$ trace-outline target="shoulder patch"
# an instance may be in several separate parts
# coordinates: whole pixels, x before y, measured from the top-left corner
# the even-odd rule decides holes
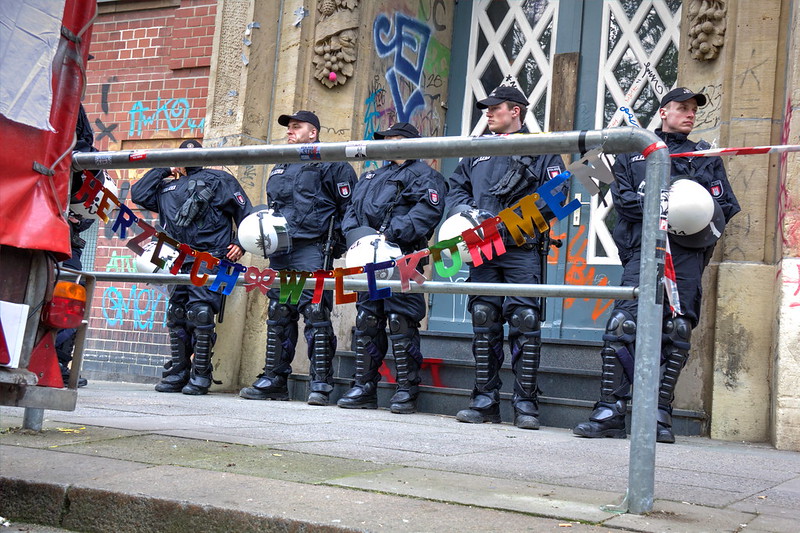
[[[337,189],[339,194],[342,198],[346,198],[350,197],[351,193],[351,188],[349,182],[341,182],[337,184]]]
[[[285,168],[281,168],[275,168],[271,171],[270,176],[283,174],[285,172]]]
[[[646,160],[645,159],[644,155],[640,154],[639,154],[637,155],[636,155],[631,158],[631,162],[642,161]]]
[[[233,196],[237,203],[242,207],[246,205],[246,200],[242,192],[238,191],[236,191]]]
[[[440,196],[437,190],[428,188],[428,196],[430,204],[435,206],[439,204],[440,200]]]
[[[554,178],[562,172],[561,168],[558,166],[550,166],[552,167],[547,167],[547,172],[550,179]]]
[[[720,198],[724,192],[724,187],[721,180],[716,180],[711,182],[709,189],[712,197],[716,198]]]
[[[369,172],[365,174],[364,173],[363,179],[370,180],[375,176],[375,173],[373,172]]]
[[[163,188],[161,192],[163,193],[175,190],[177,187],[176,183],[171,185],[166,186],[168,187]]]

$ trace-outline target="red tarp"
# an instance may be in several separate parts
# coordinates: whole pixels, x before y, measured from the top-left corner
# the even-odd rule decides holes
[[[0,115],[0,231],[0,244],[26,249],[54,251],[58,260],[64,260],[71,255],[69,227],[64,214],[68,208],[71,154],[84,78],[80,65],[86,65],[91,33],[90,28],[83,31],[95,16],[96,0],[66,0],[62,24],[73,36],[83,32],[79,44],[62,37],[52,65],[53,104],[50,115],[50,123],[56,131],[50,132],[12,121]],[[70,152],[55,168],[55,174],[50,177],[34,170],[34,162],[48,169],[66,152]],[[9,73],[0,73],[1,79]]]

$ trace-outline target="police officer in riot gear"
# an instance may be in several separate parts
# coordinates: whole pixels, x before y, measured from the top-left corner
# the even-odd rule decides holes
[[[390,160],[379,169],[365,172],[358,181],[342,225],[349,242],[358,237],[365,228],[375,230],[389,242],[396,244],[404,255],[425,248],[444,212],[444,197],[447,187],[444,177],[422,160]],[[377,385],[380,379],[379,371],[390,341],[395,359],[397,388],[389,403],[392,413],[415,413],[423,357],[420,348],[419,326],[426,313],[423,294],[395,293],[390,298],[370,300],[369,293],[358,293],[355,336],[356,368],[351,388],[338,402],[339,407],[377,409]],[[387,130],[374,133],[375,140],[400,140],[420,137],[417,127],[405,122],[397,122]],[[389,330],[388,340],[386,332],[387,322]]]
[[[675,441],[672,425],[672,402],[679,375],[689,356],[692,329],[697,326],[701,306],[702,274],[711,257],[718,234],[709,240],[705,233],[683,237],[667,233],[676,276],[681,314],[673,313],[666,298],[663,316],[661,358],[661,378],[659,387],[657,441],[668,444]],[[601,393],[589,420],[576,426],[573,431],[576,435],[592,438],[603,437],[626,438],[625,418],[633,377],[637,312],[637,301],[616,301],[603,336]],[[630,153],[618,155],[612,169],[616,179],[610,188],[618,218],[613,235],[623,267],[621,286],[638,286],[641,260],[642,212],[641,193],[645,176],[646,161],[643,155]],[[655,132],[666,144],[671,154],[709,149],[710,145],[704,141],[695,142],[687,139],[693,128],[698,106],[706,105],[706,96],[681,87],[670,91],[662,98],[659,111],[663,126]],[[741,210],[728,181],[721,159],[717,157],[672,157],[672,175],[690,178],[707,189],[725,220],[717,223],[722,226]]]
[[[349,202],[357,174],[347,162],[317,162],[278,164],[272,169],[266,188],[269,207],[286,219],[293,249],[285,253],[276,253],[270,257],[270,267],[275,270],[315,271],[321,269],[330,269],[333,258],[342,255],[344,248],[341,236],[341,219]],[[305,325],[304,335],[308,346],[310,382],[309,405],[327,405],[333,386],[333,359],[336,348],[336,340],[330,317],[333,302],[331,291],[324,291],[321,303],[311,303],[314,290],[303,290],[298,304],[279,302],[280,289],[269,289],[266,354],[264,369],[251,386],[241,389],[240,396],[247,399],[289,400],[287,383],[298,337],[298,317],[303,314]],[[301,110],[291,115],[281,115],[278,120],[279,125],[287,127],[288,144],[319,143],[320,123],[318,117],[310,111]]]
[[[539,299],[529,297],[473,296],[469,298],[468,308],[471,314],[474,334],[472,348],[476,364],[476,377],[469,407],[457,413],[457,420],[469,423],[500,422],[499,404],[501,383],[499,372],[504,359],[503,342],[503,323],[508,322],[513,371],[515,376],[513,400],[515,425],[525,429],[539,429],[537,376],[541,349],[540,322],[541,312]],[[451,189],[447,200],[452,209],[477,208],[496,214],[534,192],[542,183],[564,171],[564,164],[561,156],[548,154],[536,156],[490,156],[463,158],[450,180]],[[541,236],[520,246],[503,231],[506,253],[476,267],[471,265],[469,281],[493,283],[541,283]],[[477,108],[485,110],[489,129],[494,134],[528,133],[523,123],[529,102],[516,87],[499,86],[487,98],[477,102]],[[547,220],[553,217],[552,212],[539,200],[540,209]]]
[[[251,203],[238,181],[227,172],[199,167],[152,168],[131,187],[132,201],[143,208],[159,214],[159,223],[170,237],[198,251],[207,252],[218,258],[236,261],[244,254],[234,236],[234,223],[238,225],[250,211]],[[167,325],[169,329],[171,357],[161,380],[154,388],[159,392],[180,392],[190,395],[206,395],[212,382],[212,349],[216,339],[215,328],[215,316],[220,310],[222,295],[203,286],[178,285],[172,287],[167,312]],[[190,273],[194,262],[193,258],[187,255],[180,273]],[[195,140],[186,140],[179,148],[200,148],[201,144]],[[202,269],[201,274],[214,272]]]

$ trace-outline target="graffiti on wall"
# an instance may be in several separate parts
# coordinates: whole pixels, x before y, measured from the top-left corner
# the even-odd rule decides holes
[[[166,315],[164,311],[166,304],[166,296],[160,291],[152,287],[140,288],[134,283],[130,288],[119,288],[112,286],[106,288],[103,293],[101,311],[107,327],[118,327],[126,324],[126,320],[132,325],[134,330],[151,331],[157,323],[161,328],[166,328]],[[158,315],[161,319],[156,321]]]
[[[444,110],[450,61],[450,49],[437,38],[437,32],[447,32],[447,7],[442,0],[418,0],[416,16],[409,15],[410,9],[378,14],[373,23],[373,36],[376,55],[379,60],[375,68],[379,70],[374,75],[369,85],[364,102],[364,139],[372,139],[375,132],[387,128],[396,121],[413,123],[423,136],[440,136],[444,134]],[[379,162],[367,161],[365,167],[379,166]],[[432,161],[434,168],[439,164]]]
[[[574,285],[609,286],[609,280],[606,276],[597,273],[595,267],[589,267],[586,258],[586,251],[588,243],[586,226],[581,226],[570,239],[567,243],[567,232],[557,235],[553,237],[566,242],[566,249],[567,256],[566,261],[567,270],[565,274],[565,285]],[[603,314],[613,304],[613,300],[605,300],[595,299],[590,318],[593,322],[597,321]],[[549,265],[558,265],[560,249],[553,247],[548,258]],[[576,302],[576,298],[564,298],[563,303],[564,309],[570,309]],[[582,301],[589,302],[590,298],[586,298]]]
[[[153,108],[140,101],[135,102],[128,112],[130,121],[129,136],[141,136],[144,130],[154,132],[165,130],[175,132],[185,129],[202,134],[205,123],[205,117],[197,121],[189,117],[192,111],[188,98],[179,98],[162,100],[159,96]]]

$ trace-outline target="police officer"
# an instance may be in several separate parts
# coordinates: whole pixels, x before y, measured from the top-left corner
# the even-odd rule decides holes
[[[341,219],[349,202],[356,179],[355,170],[346,162],[315,162],[279,164],[272,169],[266,188],[268,205],[287,220],[292,249],[287,253],[274,254],[270,258],[270,267],[275,270],[315,271],[321,269],[330,269],[333,258],[340,256],[345,251],[341,236]],[[307,342],[311,381],[308,405],[328,405],[329,395],[333,388],[333,370],[332,363],[336,347],[336,341],[330,317],[333,302],[331,291],[324,291],[321,303],[311,303],[314,290],[303,290],[297,305],[279,302],[280,289],[269,289],[268,296],[267,344],[264,370],[250,387],[241,389],[240,396],[247,399],[289,400],[287,383],[298,337],[299,314],[303,314],[305,325],[304,335]],[[320,122],[316,114],[304,109],[290,115],[280,115],[278,124],[287,127],[288,144],[319,143]]]
[[[499,404],[501,383],[499,372],[504,359],[503,342],[503,323],[508,322],[513,371],[515,375],[513,401],[515,426],[526,429],[539,429],[537,375],[540,358],[540,304],[537,298],[511,296],[505,297],[472,295],[467,305],[471,314],[474,335],[472,349],[476,364],[476,378],[469,407],[456,413],[457,420],[468,423],[501,422]],[[487,211],[494,215],[514,204],[524,196],[532,194],[541,184],[565,170],[561,156],[548,154],[535,156],[481,156],[462,159],[450,181],[451,188],[447,200],[452,213],[471,207]],[[502,283],[541,283],[541,236],[520,246],[503,230],[506,253],[476,267],[470,266],[469,280],[473,282]],[[489,131],[495,134],[528,133],[524,121],[529,102],[516,87],[499,86],[486,98],[477,102],[477,108],[486,110]],[[541,200],[537,203],[546,219],[552,218],[552,213]]]
[[[667,233],[677,281],[681,314],[673,314],[665,298],[662,329],[661,374],[658,401],[657,442],[668,443],[676,441],[672,430],[672,403],[678,378],[689,356],[692,329],[697,326],[701,304],[701,278],[720,233],[704,232],[684,237]],[[576,435],[592,438],[601,437],[626,438],[625,418],[633,375],[634,343],[637,325],[637,301],[616,301],[603,336],[601,393],[588,422],[577,425],[573,430]],[[623,268],[621,285],[638,287],[641,262],[642,204],[646,162],[641,154],[630,153],[618,155],[612,169],[616,179],[610,188],[618,217],[613,236]],[[662,124],[655,132],[666,144],[671,154],[709,149],[710,145],[704,140],[697,142],[687,139],[693,128],[698,107],[706,104],[706,95],[681,87],[669,91],[661,100],[659,112]],[[719,157],[672,157],[672,176],[688,177],[707,189],[715,201],[720,215],[716,223],[721,229],[739,211],[740,207],[728,181],[724,167]]]
[[[244,254],[235,237],[233,225],[240,223],[251,210],[251,203],[237,180],[227,172],[199,167],[152,168],[131,187],[132,201],[143,208],[159,214],[159,223],[170,237],[198,251],[211,253],[216,258],[236,261]],[[161,380],[154,388],[159,392],[180,392],[190,395],[206,395],[212,382],[212,349],[216,339],[215,328],[215,316],[220,310],[223,294],[190,284],[173,286],[167,310],[167,325],[169,329],[171,356]],[[181,268],[181,273],[190,273],[194,259],[188,254]],[[202,148],[197,140],[186,140],[179,147],[185,149]],[[204,268],[199,274],[213,273]]]
[[[389,161],[377,170],[364,173],[356,185],[351,203],[347,210],[342,228],[347,236],[348,243],[360,236],[365,228],[381,235],[389,242],[396,244],[404,255],[425,248],[444,212],[444,195],[448,188],[443,176],[420,159]],[[415,413],[420,378],[419,373],[423,360],[420,345],[419,327],[426,310],[423,294],[395,293],[389,298],[370,300],[367,292],[358,295],[355,336],[356,356],[356,369],[352,386],[338,402],[339,407],[377,409],[377,384],[381,378],[379,372],[390,341],[395,358],[397,389],[390,401],[392,413]],[[398,122],[386,130],[374,133],[374,139],[397,140],[420,138],[418,130],[407,122]],[[386,332],[387,320],[389,329],[388,340]]]

